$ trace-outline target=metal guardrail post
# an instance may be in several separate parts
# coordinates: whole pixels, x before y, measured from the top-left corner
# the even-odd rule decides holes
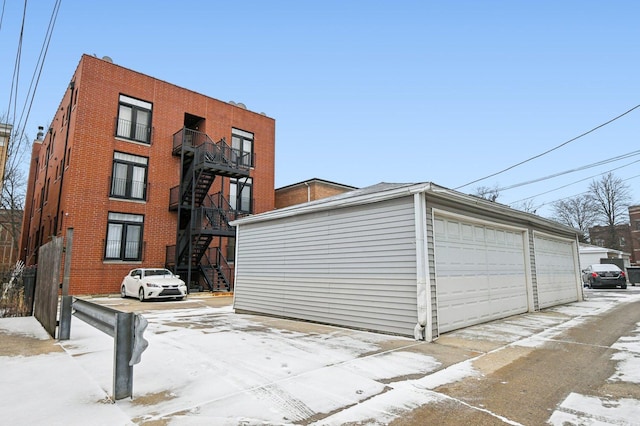
[[[123,312],[79,299],[72,300],[72,296],[63,296],[62,301],[62,311],[60,329],[60,340],[68,340],[70,332],[70,322],[72,307],[74,311],[73,315],[114,338],[113,396],[113,401],[133,396],[133,365],[139,363],[142,352],[147,348],[148,342],[142,337],[148,323],[146,319],[140,315],[128,312]],[[68,315],[68,320],[63,319]]]
[[[114,366],[113,391],[115,400],[131,397],[133,393],[133,366],[128,364],[132,356],[134,331],[134,313],[120,312],[116,314],[114,341]]]
[[[70,336],[71,319],[72,315],[72,310],[73,296],[62,296],[61,300],[60,321],[58,335],[58,340],[69,340]]]

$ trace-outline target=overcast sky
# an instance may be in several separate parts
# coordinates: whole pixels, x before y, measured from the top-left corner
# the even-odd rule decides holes
[[[639,143],[640,113],[639,78],[640,2],[630,1],[256,1],[100,1],[61,0],[28,120],[20,121],[21,111],[30,104],[29,89],[57,1],[27,2],[21,49],[18,44],[25,3],[14,1],[4,2],[0,30],[0,116],[16,117],[15,123],[26,122],[25,133],[33,140],[40,124],[47,128],[83,53],[111,57],[115,63],[220,100],[242,102],[252,111],[263,112],[276,120],[276,187],[284,186],[314,177],[360,187],[383,182],[430,182],[471,194],[479,186],[502,188],[558,174],[555,178],[502,191],[498,201],[509,204],[531,197],[537,206],[586,191],[591,180],[610,170],[632,188],[633,203],[640,203]],[[630,110],[628,114],[552,152],[489,179],[462,186],[546,152]],[[12,84],[18,49],[20,53],[19,81]],[[621,156],[626,158],[593,167],[584,166]],[[548,205],[539,208],[538,213],[548,215]]]

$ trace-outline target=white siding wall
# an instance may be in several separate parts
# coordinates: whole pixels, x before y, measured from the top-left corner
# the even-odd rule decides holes
[[[409,196],[378,203],[311,213],[280,219],[240,225],[238,229],[234,309],[262,313],[412,336],[417,317],[416,310],[416,258],[413,197]]]
[[[581,270],[586,269],[589,265],[594,264],[599,264],[601,258],[607,258],[607,253],[604,251],[600,252],[582,253],[579,254],[580,266]]]

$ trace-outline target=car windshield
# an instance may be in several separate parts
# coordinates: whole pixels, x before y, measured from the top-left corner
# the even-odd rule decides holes
[[[145,276],[171,276],[172,274],[169,270],[163,269],[151,269],[145,271]]]
[[[591,266],[594,271],[620,271],[619,267],[613,264],[595,264]]]

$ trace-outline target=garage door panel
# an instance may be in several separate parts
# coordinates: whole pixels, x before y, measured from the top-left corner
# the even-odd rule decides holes
[[[577,254],[573,241],[557,239],[538,234],[534,235],[536,275],[539,309],[559,304],[573,302],[578,300],[578,285],[580,279],[576,270]]]
[[[441,332],[447,331],[527,311],[528,307],[526,291],[526,269],[523,232],[495,226],[491,226],[452,218],[436,217],[434,222],[435,240],[436,279],[438,303],[438,322]]]

